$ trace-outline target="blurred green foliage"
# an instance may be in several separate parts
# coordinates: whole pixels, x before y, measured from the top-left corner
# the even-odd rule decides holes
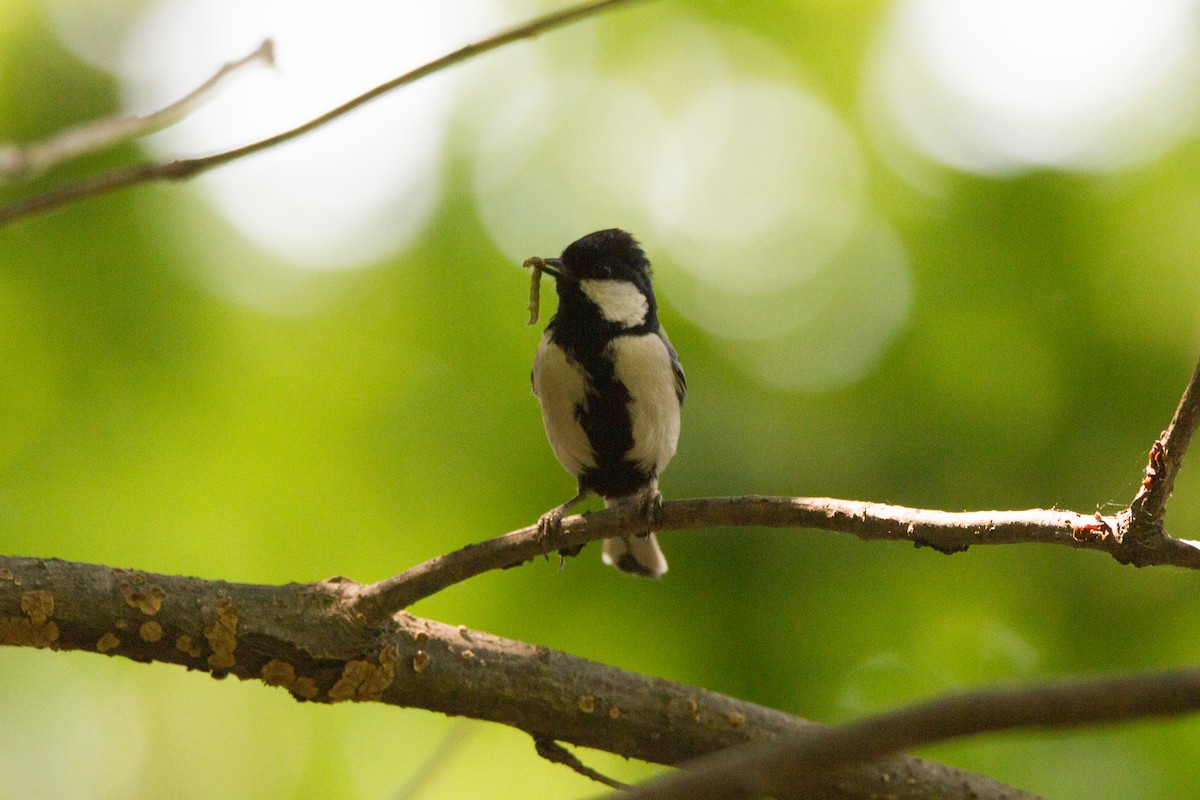
[[[296,308],[279,314],[210,291],[206,259],[261,260],[261,270],[291,270],[237,237],[189,187],[142,187],[0,229],[0,551],[251,582],[309,581],[338,574],[369,582],[456,547],[526,525],[573,490],[545,443],[527,375],[537,332],[524,326],[527,277],[490,242],[471,202],[467,163],[451,153],[441,208],[417,244],[361,270],[310,275],[299,284]],[[920,193],[871,156],[870,197],[907,248],[914,296],[906,325],[867,378],[833,392],[787,393],[759,386],[702,330],[672,311],[670,269],[659,280],[665,321],[689,374],[683,441],[663,484],[667,497],[769,493],[837,496],[951,509],[1043,507],[1114,510],[1133,497],[1150,443],[1167,421],[1200,351],[1196,256],[1200,246],[1200,145],[1188,140],[1144,167],[1096,176],[1045,171],[997,179],[940,171],[941,192]],[[558,574],[554,561],[486,575],[419,603],[414,612],[767,704],[821,721],[836,721],[964,687],[1193,664],[1199,659],[1197,575],[1168,569],[1132,570],[1096,554],[1030,546],[977,549],[956,556],[810,531],[714,530],[663,535],[672,571],[659,583],[629,580],[602,566],[592,547]],[[504,729],[388,707],[298,705],[282,692],[90,655],[3,650],[0,662],[0,797],[388,798],[455,724],[471,729],[419,797],[570,797],[594,795],[597,787],[536,757],[528,738]],[[1186,720],[1066,734],[992,737],[932,748],[927,755],[1057,798],[1197,796],[1200,722]],[[856,126],[860,67],[886,7],[876,3],[710,3],[666,5],[657,20],[685,13],[764,38],[793,58],[801,82]],[[117,108],[114,83],[58,46],[37,6],[11,0],[0,3],[0,137],[26,141]],[[1178,536],[1200,530],[1200,466],[1186,465],[1167,522]],[[4,199],[137,156],[131,148],[60,168],[28,187],[3,187]],[[621,34],[639,26],[632,13],[602,22],[612,59],[619,59]],[[590,752],[584,760],[629,781],[648,769]]]

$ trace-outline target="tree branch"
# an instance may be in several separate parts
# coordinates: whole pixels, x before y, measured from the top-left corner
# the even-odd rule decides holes
[[[738,746],[688,764],[685,770],[650,782],[618,797],[640,800],[736,800],[767,795],[793,794],[847,765],[868,762],[898,751],[972,735],[1018,729],[1060,729],[1190,713],[1200,710],[1200,668],[1135,676],[1072,682],[1036,687],[977,691],[945,697],[834,728],[811,731],[781,741]]]
[[[344,579],[278,586],[231,583],[149,573],[50,559],[0,557],[0,644],[91,651],[147,662],[158,661],[283,687],[298,699],[315,702],[372,701],[503,723],[525,731],[538,739],[552,739],[663,764],[674,764],[738,744],[824,729],[800,718],[715,693],[621,670],[557,651],[400,613],[376,626],[355,615],[351,601],[359,585]],[[1032,798],[986,778],[914,758],[902,757],[856,767],[810,793],[812,798],[865,798],[881,796],[901,785],[922,786],[931,798]]]
[[[251,62],[261,61],[269,65],[274,65],[274,44],[268,38],[248,55],[224,65],[202,84],[182,98],[155,112],[143,116],[135,115],[106,118],[92,121],[63,130],[42,141],[24,145],[0,145],[0,177],[11,180],[29,178],[58,163],[109,147],[121,142],[148,135],[173,125],[210,97],[219,84],[228,76]]]
[[[635,1],[631,0],[593,0],[550,13],[518,26],[461,48],[386,82],[299,126],[251,144],[208,156],[161,163],[139,163],[54,188],[43,193],[27,197],[0,208],[0,227],[18,219],[50,211],[72,202],[151,182],[185,180],[212,169],[288,142],[323,126],[387,93],[516,41],[527,39]]]
[[[903,540],[949,554],[964,551],[972,545],[1038,543],[1104,551],[1121,563],[1137,566],[1168,565],[1200,570],[1200,542],[1169,537],[1161,523],[1165,505],[1192,434],[1200,422],[1200,367],[1199,363],[1168,428],[1152,448],[1146,479],[1130,507],[1111,517],[1057,509],[1043,510],[952,512],[828,498],[753,496],[683,500],[664,503],[655,519],[655,531],[721,527],[798,527],[850,533],[864,540]],[[543,536],[535,525],[437,557],[362,589],[354,601],[356,611],[374,622],[458,582],[493,569],[510,567],[555,551],[573,552],[588,542],[636,532],[645,525],[634,509],[617,507],[564,519],[560,531]]]
[[[1122,538],[1132,539],[1145,549],[1151,549],[1167,538],[1162,523],[1177,474],[1193,434],[1200,423],[1200,363],[1198,363],[1168,427],[1152,445],[1143,483],[1123,522]]]
[[[657,531],[726,527],[808,528],[848,533],[864,540],[901,540],[947,553],[961,552],[975,545],[1042,543],[1107,552],[1119,561],[1139,566],[1169,565],[1200,569],[1200,543],[1167,538],[1152,550],[1104,533],[1117,524],[1117,517],[1101,518],[1063,510],[949,512],[829,498],[746,496],[671,501],[664,503],[654,525]],[[364,587],[354,601],[357,611],[374,622],[458,582],[493,569],[513,566],[551,552],[578,547],[588,542],[637,531],[644,523],[634,511],[616,507],[563,519],[561,531],[543,538],[534,525],[437,557],[377,583]]]

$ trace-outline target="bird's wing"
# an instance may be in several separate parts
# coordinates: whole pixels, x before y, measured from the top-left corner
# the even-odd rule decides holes
[[[660,328],[657,333],[665,345],[670,358],[670,362],[674,377],[676,395],[681,406],[685,400],[687,392],[686,377],[678,356],[665,331]]]

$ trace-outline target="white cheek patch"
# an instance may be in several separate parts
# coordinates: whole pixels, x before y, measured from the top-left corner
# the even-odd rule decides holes
[[[551,344],[548,332],[543,337],[536,351],[533,364],[533,391],[540,404],[545,431],[555,456],[565,469],[577,477],[586,470],[596,466],[590,441],[575,415],[575,407],[586,396],[587,380],[580,365],[570,361],[558,346]]]
[[[618,336],[610,344],[615,365],[615,376],[627,389],[630,395],[629,407],[632,423],[634,444],[626,457],[640,468],[656,475],[664,470],[676,451],[680,428],[680,404],[676,392],[675,381],[668,350],[660,337],[654,334],[635,336]]]
[[[598,308],[606,321],[620,324],[626,327],[635,327],[644,323],[649,310],[648,300],[636,286],[627,280],[580,280],[580,287],[583,292]]]

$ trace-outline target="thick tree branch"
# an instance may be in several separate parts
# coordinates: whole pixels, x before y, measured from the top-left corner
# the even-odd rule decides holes
[[[136,115],[113,117],[87,122],[59,132],[43,141],[22,145],[13,144],[0,146],[0,176],[11,180],[31,177],[58,163],[107,148],[124,141],[148,135],[173,125],[210,97],[221,82],[234,72],[255,61],[261,61],[269,65],[274,65],[274,45],[270,39],[263,41],[254,51],[241,58],[223,65],[210,78],[184,97],[157,111],[143,116]]]
[[[1063,510],[949,512],[829,498],[748,496],[671,501],[664,504],[654,527],[659,531],[739,526],[808,528],[848,533],[864,540],[902,540],[948,553],[963,551],[974,545],[1040,543],[1103,551],[1122,562],[1139,566],[1169,565],[1200,569],[1200,543],[1168,538],[1152,549],[1140,548],[1139,543],[1108,535],[1118,523],[1117,517],[1101,518]],[[545,554],[637,530],[643,523],[632,511],[615,508],[565,518],[560,532],[542,538],[534,525],[442,555],[363,589],[355,600],[357,611],[376,621],[458,582],[493,569],[511,566]]]
[[[965,736],[1018,729],[1060,729],[1190,713],[1200,710],[1200,668],[1127,677],[1071,682],[1036,687],[975,691],[949,696],[838,727],[804,732],[800,735],[775,742],[741,745],[685,765],[685,770],[645,784],[622,796],[639,800],[733,800],[770,795],[795,794],[833,771],[851,764],[868,762],[892,753]]]
[[[0,226],[19,219],[50,211],[76,201],[147,183],[185,180],[212,169],[280,145],[311,132],[392,91],[516,41],[527,39],[630,3],[635,0],[592,0],[581,4],[547,14],[531,21],[461,48],[386,82],[299,126],[251,144],[205,157],[178,160],[162,163],[139,163],[54,188],[43,193],[27,197],[0,208]]]
[[[374,701],[503,723],[528,732],[536,738],[563,741],[663,764],[674,764],[738,744],[824,728],[796,717],[704,690],[628,672],[557,651],[400,613],[379,625],[369,625],[352,610],[357,585],[342,578],[314,584],[251,585],[156,574],[49,559],[0,557],[0,644],[91,651],[143,661],[169,662],[221,676],[230,674],[286,688],[298,699],[316,702]],[[901,757],[854,768],[810,793],[809,798],[865,798],[882,796],[900,786],[920,787],[926,798],[1031,798],[985,778],[913,758]]]

